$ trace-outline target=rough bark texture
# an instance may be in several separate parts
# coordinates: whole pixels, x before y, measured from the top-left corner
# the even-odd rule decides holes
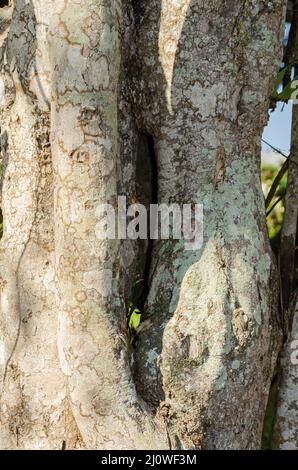
[[[245,2],[155,1],[154,6],[145,2],[138,4],[139,24],[138,61],[144,81],[135,78],[134,87],[139,83],[145,87],[139,94],[144,100],[138,106],[146,130],[154,135],[158,166],[158,202],[200,202],[204,204],[204,247],[199,251],[185,251],[181,241],[161,241],[156,245],[152,265],[153,277],[148,300],[148,312],[154,319],[154,327],[143,335],[137,359],[143,394],[156,406],[161,400],[174,440],[187,447],[226,448],[253,448],[259,445],[264,410],[277,349],[277,326],[274,307],[276,302],[275,268],[272,263],[265,227],[263,203],[259,177],[260,157],[260,136],[267,117],[267,100],[280,53],[280,42],[275,35],[281,35],[282,3],[275,2],[271,9],[263,2]],[[224,172],[216,175],[216,162],[223,155]]]
[[[298,208],[298,193],[297,189],[298,171],[298,107],[295,103],[293,107],[292,124],[292,134],[291,157],[289,164],[287,191],[285,199],[285,210],[279,258],[282,283],[282,301],[284,324],[284,329],[287,335],[287,339],[282,352],[280,360],[280,372],[281,378],[279,386],[279,399],[274,434],[274,446],[281,449],[298,450],[298,359],[297,355],[298,347],[298,316],[297,289],[295,291],[295,255]]]
[[[276,272],[266,234],[264,202],[260,182],[260,136],[267,117],[268,100],[281,55],[285,1],[143,0],[15,0],[12,21],[7,20],[1,39],[1,77],[6,91],[1,107],[1,150],[3,161],[2,207],[5,231],[1,243],[1,345],[0,448],[61,448],[63,440],[68,448],[258,448],[271,377],[280,343],[280,331],[276,311]],[[154,323],[140,338],[134,370],[123,321],[133,279],[143,270],[146,244],[128,240],[101,241],[96,235],[98,204],[116,204],[118,195],[124,194],[133,203],[148,177],[144,173],[150,155],[145,135],[153,138],[158,174],[156,195],[146,184],[143,197],[147,205],[156,196],[161,203],[204,203],[204,244],[200,250],[185,251],[184,240],[158,241],[148,255],[151,266],[150,287],[145,313]]]
[[[298,415],[298,355],[298,305],[296,305],[292,329],[287,341],[284,346],[280,361],[280,367],[282,376],[279,388],[279,396],[276,420],[275,424],[273,446],[282,450],[298,450],[298,433],[297,429]]]

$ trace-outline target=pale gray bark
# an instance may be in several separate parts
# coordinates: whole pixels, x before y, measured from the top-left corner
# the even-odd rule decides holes
[[[166,0],[141,1],[119,0],[15,0],[12,21],[2,38],[1,76],[5,86],[5,100],[1,107],[1,143],[7,137],[2,195],[4,234],[1,245],[1,347],[0,448],[61,448],[63,440],[68,448],[258,448],[271,376],[281,341],[277,315],[276,271],[266,234],[264,202],[259,178],[260,136],[267,117],[268,100],[281,56],[285,0],[240,2],[236,1]],[[100,241],[96,236],[96,207],[101,203],[115,203],[117,195],[125,194],[133,203],[141,189],[136,180],[142,160],[148,158],[144,133],[153,137],[158,169],[158,202],[204,203],[204,244],[201,250],[185,252],[182,241],[164,241],[156,243],[151,259],[151,285],[145,311],[154,323],[142,336],[135,356],[136,370],[132,370],[124,319],[129,289],[144,263],[144,246],[132,241]],[[147,186],[145,202],[151,197]]]
[[[298,330],[298,305],[296,305],[292,327],[288,338],[284,346],[280,361],[280,366],[281,380],[279,390],[277,413],[274,431],[273,447],[283,450],[298,450],[298,391]]]
[[[152,395],[151,402],[156,407],[161,400],[174,440],[187,447],[224,448],[253,448],[259,446],[263,418],[272,372],[280,342],[276,314],[276,273],[266,235],[263,202],[259,176],[260,160],[260,136],[267,117],[267,100],[280,55],[280,42],[282,31],[282,3],[275,2],[271,11],[261,2],[255,2],[253,6],[245,2],[154,2],[154,7],[144,2],[139,6],[140,24],[138,58],[142,65],[145,91],[137,95],[151,99],[138,104],[146,130],[154,134],[159,174],[159,202],[200,202],[204,204],[204,247],[197,252],[185,252],[180,241],[160,242],[155,247],[152,284],[148,299],[148,308],[155,325],[143,335],[141,349],[137,357],[144,396]],[[216,180],[215,168],[223,148],[225,176]]]

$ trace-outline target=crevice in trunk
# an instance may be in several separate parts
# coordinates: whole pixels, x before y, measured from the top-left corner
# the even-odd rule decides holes
[[[2,190],[4,178],[8,162],[8,136],[7,131],[2,132],[0,127],[0,239],[2,238],[3,232],[3,223],[2,202]]]
[[[10,0],[0,0],[0,8],[2,8],[10,5],[11,1],[10,3]]]
[[[147,152],[147,157],[148,163],[150,167],[150,195],[149,202],[147,205],[147,245],[146,249],[145,262],[143,274],[143,287],[141,296],[140,301],[140,308],[143,313],[145,309],[145,305],[149,292],[151,283],[152,273],[152,257],[154,246],[154,240],[151,239],[150,234],[150,204],[157,204],[158,198],[158,169],[156,156],[154,146],[154,141],[152,136],[147,135],[143,135],[142,138],[146,140]]]
[[[145,206],[147,213],[147,234],[145,240],[141,239],[137,239],[138,265],[135,270],[133,282],[131,284],[131,293],[128,300],[130,306],[128,312],[128,319],[132,315],[135,308],[141,311],[141,322],[146,320],[146,304],[151,284],[152,274],[152,264],[154,245],[154,240],[151,240],[150,231],[150,204],[157,204],[158,180],[158,174],[156,157],[154,147],[154,142],[153,137],[147,134],[140,133],[138,139],[138,148],[136,162],[136,190],[137,202]],[[136,346],[139,334],[142,329],[141,325],[132,343],[135,348]]]
[[[154,252],[156,240],[151,239],[150,232],[150,204],[158,204],[158,168],[157,159],[154,146],[154,140],[152,136],[144,133],[139,133],[139,139],[138,152],[136,166],[137,195],[138,201],[146,207],[147,211],[147,240],[139,240],[140,244],[140,252],[142,253],[140,269],[140,278],[143,280],[142,287],[139,297],[138,306],[142,314],[140,329],[137,335],[136,340],[133,344],[136,352],[133,356],[136,354],[142,354],[142,350],[139,349],[138,341],[140,336],[147,329],[146,320],[148,320],[147,305],[147,301],[154,273],[154,266],[152,266]],[[156,405],[153,406],[147,395],[144,391],[140,382],[139,372],[134,364],[132,370],[134,383],[139,394],[154,412],[156,412]]]

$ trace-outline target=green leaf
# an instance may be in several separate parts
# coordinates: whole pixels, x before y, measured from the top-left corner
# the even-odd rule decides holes
[[[288,65],[282,68],[278,74],[275,84],[274,89],[272,96],[273,98],[278,99],[279,93],[278,94],[278,89],[283,80],[284,77],[287,71],[291,66],[291,64]]]
[[[139,309],[137,308],[133,308],[132,312],[129,319],[129,328],[135,331],[137,331],[141,321],[141,313]]]
[[[285,87],[283,89],[279,94],[278,89],[282,83],[282,82],[287,71],[291,69],[291,68],[294,64],[298,64],[298,60],[296,59],[291,62],[282,68],[279,72],[277,78],[275,82],[274,90],[271,97],[278,101],[286,101],[290,99],[292,94],[295,90],[292,86],[293,81],[298,78],[296,77]]]
[[[295,77],[277,96],[277,99],[280,101],[286,101],[290,99],[293,99],[292,96],[297,89],[298,87],[296,86],[293,87],[294,80],[295,81],[297,81],[297,77]]]

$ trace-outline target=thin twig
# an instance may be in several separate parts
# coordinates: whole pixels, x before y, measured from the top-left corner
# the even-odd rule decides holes
[[[283,194],[283,195],[279,197],[267,212],[266,215],[267,218],[269,215],[279,202],[284,198],[285,194]]]
[[[281,151],[268,142],[263,139],[261,139],[263,143],[264,142],[267,145],[273,150],[277,153],[284,157],[287,160],[291,160],[291,162],[297,165],[298,165],[298,163],[297,162],[292,160],[291,157],[291,152],[288,156],[286,155]]]
[[[269,192],[266,198],[265,204],[265,208],[268,209],[273,198],[282,179],[288,168],[289,161],[287,159],[283,164],[274,180],[272,184]]]
[[[285,155],[282,151],[278,149],[268,142],[263,139],[261,139],[262,141],[263,142],[276,152],[278,153],[286,159],[290,158],[288,157],[290,156]]]

